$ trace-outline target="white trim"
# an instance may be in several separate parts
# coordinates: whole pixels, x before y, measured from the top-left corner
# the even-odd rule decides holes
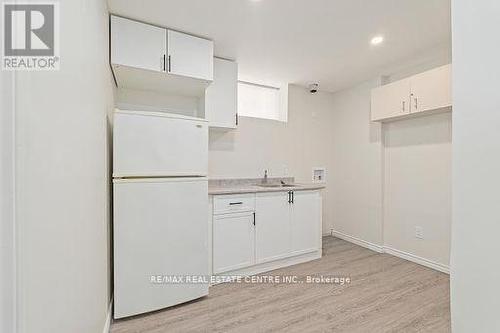
[[[386,253],[400,258],[409,261],[413,262],[444,273],[450,274],[450,269],[449,265],[445,265],[416,255],[392,248],[388,246],[383,246],[372,243],[340,232],[332,230],[332,236],[342,239],[349,242],[369,249],[379,253]]]
[[[384,251],[384,247],[380,245],[363,240],[334,230],[332,230],[332,236],[336,237],[355,244],[369,249],[379,253],[383,253]]]
[[[103,333],[109,333],[110,331],[112,319],[112,310],[113,300],[113,296],[112,296],[109,304],[106,318],[103,329]]]
[[[450,269],[448,265],[441,264],[428,259],[423,258],[406,252],[391,248],[391,247],[384,246],[384,252],[391,255],[413,262],[427,267],[450,275]]]

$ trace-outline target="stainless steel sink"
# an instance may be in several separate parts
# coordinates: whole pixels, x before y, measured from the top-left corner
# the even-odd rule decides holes
[[[295,187],[298,185],[290,184],[258,184],[256,185],[260,187],[277,188],[282,188]]]

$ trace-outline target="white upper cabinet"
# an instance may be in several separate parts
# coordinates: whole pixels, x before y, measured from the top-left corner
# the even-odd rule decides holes
[[[111,16],[111,34],[110,38],[111,56],[111,63],[117,87],[150,91],[164,92],[175,95],[203,97],[206,88],[213,79],[213,42],[208,40],[159,27],[116,16]]]
[[[409,114],[410,110],[410,104],[409,106],[410,98],[409,94],[410,88],[410,79],[405,79],[376,88],[372,90],[371,105],[371,117],[372,121],[375,121],[387,118],[397,117]]]
[[[149,70],[162,72],[165,71],[165,61],[166,51],[167,33],[166,29],[138,22],[120,17],[115,16],[111,16],[111,63],[113,64],[129,66]]]
[[[214,58],[214,79],[212,84],[206,89],[205,100],[205,116],[208,121],[210,127],[235,129],[237,125],[237,86],[238,66],[236,62],[218,58]]]
[[[213,42],[205,39],[170,30],[168,30],[168,72],[172,74],[213,81]]]
[[[411,112],[423,112],[436,109],[447,108],[452,105],[451,90],[451,65],[447,65],[413,76],[411,79]]]
[[[383,121],[396,119],[401,117],[423,113],[451,110],[452,103],[451,92],[451,65],[446,65],[413,76],[409,78],[378,87],[372,90],[371,99],[371,121]]]

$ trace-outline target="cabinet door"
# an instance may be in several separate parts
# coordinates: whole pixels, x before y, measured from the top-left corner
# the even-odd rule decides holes
[[[167,30],[162,28],[119,17],[115,16],[111,16],[111,63],[115,65],[124,65],[132,67],[156,71],[165,71],[166,67],[165,61],[166,51],[166,40]]]
[[[220,273],[229,271],[253,265],[255,256],[255,248],[254,217],[253,212],[246,213],[219,215],[215,215],[213,223],[213,269],[214,273]]]
[[[447,65],[413,76],[411,79],[411,113],[423,112],[448,107],[452,105],[451,92],[451,65]]]
[[[291,240],[293,254],[296,255],[319,250],[320,230],[321,226],[320,197],[319,192],[315,191],[295,191],[293,194],[293,202],[291,205]]]
[[[410,94],[410,79],[406,79],[385,85],[376,88],[372,90],[371,99],[371,120],[374,121],[401,116],[409,114],[410,110],[409,100]]]
[[[291,249],[290,244],[290,203],[288,203],[288,192],[275,192],[273,193],[260,193],[256,195],[256,259],[257,263],[261,263],[278,259],[290,256]]]
[[[206,90],[205,99],[205,105],[206,119],[209,119],[209,127],[230,128],[236,128],[237,106],[237,84],[238,66],[236,62],[218,58],[214,58],[214,80],[208,87]]]
[[[205,39],[170,30],[168,30],[168,72],[172,74],[213,81],[213,42]]]

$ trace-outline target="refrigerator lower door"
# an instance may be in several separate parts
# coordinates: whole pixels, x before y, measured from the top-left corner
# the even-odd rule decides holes
[[[114,182],[114,318],[120,318],[164,308],[208,295],[208,283],[188,283],[186,279],[192,276],[196,278],[208,275],[208,209],[207,178],[181,178],[118,180]],[[167,281],[168,277],[183,279],[176,281]]]

